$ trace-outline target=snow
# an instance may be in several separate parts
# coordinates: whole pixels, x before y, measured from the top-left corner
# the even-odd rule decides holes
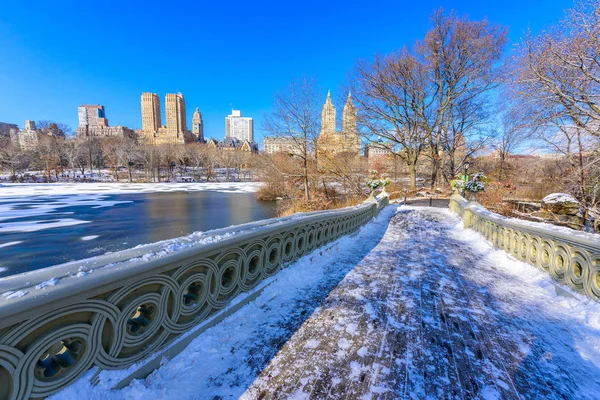
[[[215,191],[231,193],[254,193],[261,187],[261,182],[215,182],[193,183],[182,183],[166,182],[164,183],[57,183],[45,184],[41,183],[19,184],[6,184],[0,188],[0,198],[5,197],[10,197],[44,195],[102,194],[121,194],[163,192],[186,191]]]
[[[35,221],[6,222],[0,224],[0,233],[15,232],[34,232],[42,230],[64,227],[73,226],[91,222],[69,218],[62,218],[62,219]]]
[[[39,284],[34,287],[39,290],[41,289],[44,289],[49,286],[55,286],[59,281],[60,280],[56,278],[52,278]]]
[[[99,235],[89,235],[91,236],[87,236],[81,237],[82,242],[83,241],[86,241],[93,240],[99,237]]]
[[[389,206],[372,222],[363,227],[357,234],[343,238],[302,258],[272,278],[259,297],[199,336],[183,351],[144,379],[134,381],[124,389],[112,391],[111,387],[128,374],[123,371],[100,371],[96,386],[88,381],[98,371],[92,370],[53,398],[125,399],[267,398],[276,392],[278,398],[484,398],[564,398],[595,399],[600,385],[600,304],[566,288],[567,296],[561,295],[549,275],[496,250],[474,231],[463,229],[462,222],[448,211],[417,207]]]
[[[16,245],[22,243],[22,241],[10,241],[12,242],[8,242],[0,244],[0,248],[8,247],[11,246]],[[3,270],[1,269],[0,269],[1,272]]]
[[[11,299],[25,296],[29,292],[21,290],[19,291],[10,291],[2,293],[0,296],[7,300],[9,300]]]
[[[563,193],[552,193],[542,199],[542,203],[549,204],[568,203],[572,203],[579,204],[579,202],[576,198],[569,194]]]

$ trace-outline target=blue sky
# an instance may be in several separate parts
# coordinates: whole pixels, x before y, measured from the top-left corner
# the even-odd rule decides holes
[[[74,130],[77,125],[77,107],[83,103],[104,105],[110,125],[124,125],[137,129],[141,127],[140,94],[145,91],[158,93],[163,104],[165,94],[181,92],[185,95],[189,126],[194,108],[199,107],[204,117],[206,137],[224,137],[224,118],[232,108],[241,109],[244,115],[255,117],[255,137],[262,142],[261,119],[271,106],[274,91],[285,87],[294,79],[303,75],[313,76],[324,92],[329,88],[339,100],[346,75],[358,58],[370,58],[376,53],[388,53],[423,37],[428,28],[430,13],[437,8],[453,9],[474,19],[488,18],[491,22],[509,26],[511,45],[518,41],[528,26],[535,32],[562,18],[564,9],[573,6],[571,1],[534,0],[396,1],[279,1],[275,2],[223,1],[5,1],[0,13],[0,121],[24,125],[25,119],[49,119],[69,124]]]

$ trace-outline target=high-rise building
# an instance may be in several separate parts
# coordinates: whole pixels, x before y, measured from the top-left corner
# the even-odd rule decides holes
[[[8,123],[0,122],[0,137],[10,137],[12,133],[16,132],[19,130],[17,124]]]
[[[154,93],[144,92],[141,97],[142,119],[142,131],[147,132],[156,132],[160,129],[162,122],[159,96]]]
[[[84,127],[95,128],[99,126],[108,126],[108,122],[105,117],[105,113],[104,106],[100,105],[81,105],[78,109],[79,127]]]
[[[243,142],[243,141],[254,142],[253,118],[247,117],[243,117],[240,110],[232,110],[232,113],[226,117],[225,121],[226,133],[226,138],[235,138]]]
[[[183,95],[179,93],[180,94],[167,94],[165,102],[166,120],[166,126],[168,135],[183,140],[185,135],[187,132],[185,101]]]
[[[142,130],[138,132],[143,138],[146,143],[158,145],[161,144],[184,144],[189,132],[187,129],[185,100],[182,94],[167,94],[165,98],[165,113],[166,125],[162,126],[160,103],[157,93],[142,93],[141,101],[142,115]]]
[[[132,129],[122,126],[109,126],[108,121],[105,115],[105,110],[103,105],[83,105],[78,107],[79,125],[76,131],[77,137],[87,136],[104,137],[121,136],[135,139],[135,134]]]
[[[11,129],[10,135],[11,141],[15,144],[21,149],[26,151],[34,149],[38,145],[40,132],[36,128],[36,123],[32,120],[26,120],[25,126],[25,130],[17,130]]]
[[[193,115],[192,124],[192,133],[196,136],[198,141],[204,143],[204,133],[202,116],[197,107]]]

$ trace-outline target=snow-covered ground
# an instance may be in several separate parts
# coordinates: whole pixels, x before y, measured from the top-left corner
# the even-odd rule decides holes
[[[180,183],[166,182],[164,183],[52,183],[48,184],[40,183],[28,183],[24,184],[10,183],[3,183],[0,187],[0,200],[4,197],[42,195],[101,194],[116,194],[161,192],[186,191],[203,191],[207,190],[231,193],[252,193],[259,190],[261,182],[214,182],[192,183]]]
[[[199,336],[182,352],[143,380],[136,380],[123,390],[109,391],[124,375],[124,371],[101,371],[96,387],[89,383],[93,370],[53,398],[119,399],[290,398],[462,398],[548,398],[597,399],[600,388],[600,305],[566,289],[559,290],[548,275],[493,248],[474,232],[462,229],[462,223],[446,210],[392,206],[385,208],[378,218],[355,234],[304,257],[277,275],[257,299]]]

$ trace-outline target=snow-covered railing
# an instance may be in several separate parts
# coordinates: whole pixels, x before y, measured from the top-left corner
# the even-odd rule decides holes
[[[276,274],[282,267],[317,248],[355,231],[375,216],[388,202],[388,197],[383,195],[356,206],[337,210],[299,214],[285,218],[266,220],[145,246],[0,279],[0,400],[46,397],[60,390],[94,366],[104,369],[120,369],[145,362],[154,354],[183,339],[182,334],[224,310],[239,293],[252,291],[265,279]]]
[[[506,217],[493,213],[475,202],[469,202],[456,193],[450,200],[450,210],[462,216],[465,228],[470,228],[482,234],[495,247],[503,250],[517,258],[549,273],[557,281],[585,294],[595,300],[600,300],[600,236],[543,223],[532,222]]]

